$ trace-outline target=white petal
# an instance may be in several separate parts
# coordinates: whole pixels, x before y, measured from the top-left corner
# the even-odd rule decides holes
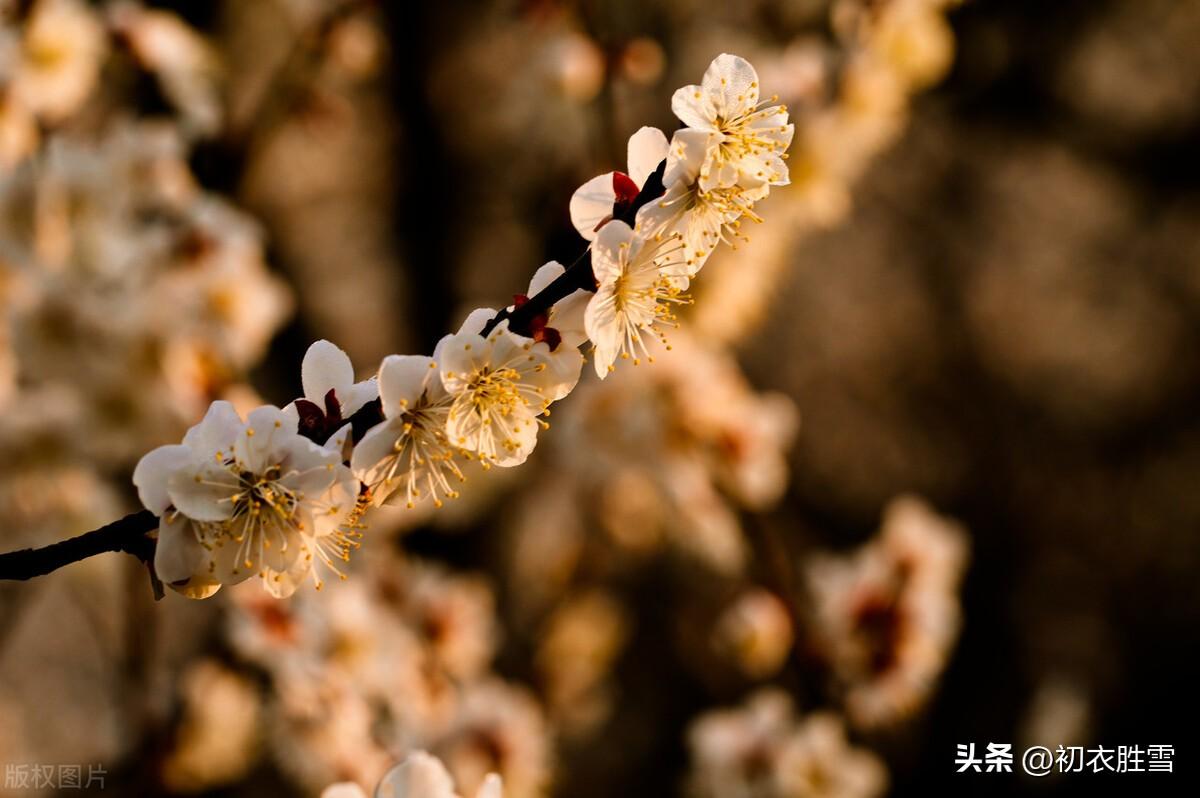
[[[597,227],[606,219],[612,216],[616,197],[613,181],[613,173],[609,172],[591,179],[577,189],[570,200],[569,209],[572,222],[576,229],[585,240],[592,241],[597,237]]]
[[[499,312],[491,308],[479,308],[472,311],[463,322],[458,331],[458,335],[471,334],[480,334],[489,321]]]
[[[598,282],[602,285],[617,279],[623,272],[621,262],[633,248],[634,235],[632,229],[622,221],[613,221],[602,228],[593,245],[592,261],[594,274]]]
[[[352,435],[352,424],[346,423],[327,439],[323,445],[323,448],[337,455],[339,461],[345,459],[348,452],[347,444],[351,441]]]
[[[334,472],[335,482],[317,501],[313,502],[313,534],[318,537],[330,534],[347,522],[356,505],[359,489],[359,482],[348,467],[338,464]]]
[[[586,341],[587,337],[584,328],[584,311],[594,293],[580,289],[556,303],[551,310],[549,325],[560,333],[562,340],[561,346],[576,348]]]
[[[202,422],[189,429],[182,442],[200,457],[207,458],[219,451],[228,456],[236,439],[242,430],[243,422],[231,403],[223,400],[212,402]]]
[[[674,114],[687,126],[694,129],[716,132],[715,120],[716,114],[709,99],[699,85],[689,85],[679,89],[673,94],[671,106]]]
[[[133,481],[137,489],[139,498],[145,507],[160,517],[171,503],[167,488],[168,478],[172,472],[190,462],[193,456],[190,448],[184,445],[169,445],[158,447],[145,455],[139,460],[133,475]]]
[[[372,482],[370,472],[379,466],[395,452],[394,446],[402,431],[403,423],[398,420],[388,420],[376,425],[369,430],[355,446],[351,458],[351,468],[355,476],[365,482]]]
[[[547,387],[547,397],[552,401],[559,401],[570,393],[576,386],[580,378],[584,358],[577,348],[561,344],[555,352],[547,352],[545,360],[548,366],[541,376],[551,378],[550,383]],[[548,351],[548,345],[541,343],[536,345],[536,349],[546,348]]]
[[[527,292],[527,296],[531,297],[539,293],[543,290],[551,283],[565,272],[565,268],[558,261],[550,261],[539,268],[531,280]]]
[[[434,358],[414,355],[389,355],[381,364],[379,376],[379,389],[384,415],[388,418],[396,418],[418,403],[435,368]]]
[[[188,598],[200,600],[210,597],[216,593],[222,585],[219,581],[203,576],[198,576],[191,579],[185,584],[167,584],[171,589]]]
[[[665,135],[658,128],[646,126],[639,129],[628,141],[627,151],[629,175],[639,188],[643,187],[648,176],[656,170],[660,162],[667,157],[669,146]]]
[[[708,131],[685,128],[675,132],[670,145],[667,166],[664,175],[664,184],[670,187],[679,181],[690,185],[695,182],[710,151],[722,140],[723,136]]]
[[[613,311],[612,297],[613,289],[611,285],[602,285],[589,303],[585,312],[585,325],[588,336],[595,348],[592,355],[593,364],[597,374],[602,379],[606,377],[620,350],[623,335],[623,331]]]
[[[476,798],[503,798],[503,789],[501,777],[495,773],[490,773],[486,777],[476,793]]]
[[[457,394],[466,387],[466,381],[474,371],[489,363],[492,346],[490,341],[475,334],[459,334],[445,337],[439,344],[435,354],[441,378],[445,388],[450,394]]]
[[[749,62],[739,56],[723,53],[714,59],[706,71],[702,80],[702,91],[710,97],[718,114],[726,120],[747,114],[757,105],[759,93],[757,73]]]
[[[376,792],[376,798],[457,798],[454,792],[454,785],[450,775],[439,759],[419,750],[410,755],[405,762],[392,769],[382,779]]]
[[[172,505],[187,517],[199,521],[221,521],[230,518],[233,512],[232,496],[238,491],[238,485],[232,474],[214,461],[210,462],[194,463],[175,470],[168,478],[167,489]]]
[[[271,465],[275,465],[277,448],[292,438],[298,438],[294,420],[287,413],[273,406],[268,405],[257,408],[249,413],[245,427],[234,443],[234,455],[241,466],[256,474],[261,474]]]
[[[354,382],[353,367],[347,354],[328,340],[318,340],[309,347],[302,361],[302,383],[305,397],[323,408],[325,394],[332,388],[340,399],[347,394]]]
[[[262,584],[267,593],[276,598],[281,599],[289,597],[295,592],[299,585],[312,571],[314,560],[304,556],[297,556],[291,564],[284,570],[280,571],[268,570],[262,577]],[[311,541],[306,541],[305,545],[311,549],[312,545]]]
[[[164,517],[160,522],[154,560],[155,574],[167,584],[185,582],[191,578],[206,572],[207,551],[198,539],[192,520],[176,515],[173,522]]]
[[[372,377],[367,380],[352,385],[347,391],[345,395],[338,393],[342,417],[348,418],[365,405],[378,397],[378,387],[376,378]]]
[[[368,798],[359,785],[351,782],[342,782],[328,786],[321,794],[320,798]]]

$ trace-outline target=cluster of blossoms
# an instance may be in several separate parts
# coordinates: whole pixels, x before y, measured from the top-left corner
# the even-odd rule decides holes
[[[413,754],[386,774],[381,781],[375,794],[379,798],[460,798],[454,787],[454,782],[441,761],[427,753],[418,751]],[[322,794],[322,798],[367,798],[360,786],[354,783],[340,783],[328,787]],[[503,798],[503,789],[500,776],[491,773],[475,794],[475,798]]]
[[[502,776],[511,796],[541,795],[551,773],[550,734],[536,699],[524,688],[498,678],[489,668],[500,638],[491,591],[483,578],[455,573],[427,562],[379,551],[357,578],[318,594],[307,590],[282,603],[247,585],[230,591],[230,611],[222,634],[240,662],[259,672],[264,720],[257,731],[265,740],[266,754],[282,772],[314,793],[334,780],[374,785],[395,760],[424,749],[442,759],[463,791],[477,790],[492,772]]]
[[[812,602],[812,628],[814,647],[827,662],[843,695],[848,717],[855,726],[863,728],[888,727],[910,717],[928,701],[956,640],[962,619],[958,589],[967,561],[967,539],[962,527],[934,512],[924,501],[909,495],[894,499],[886,508],[879,536],[848,557],[824,556],[811,559],[806,577]]]
[[[751,796],[757,798],[876,798],[885,792],[888,780],[883,761],[868,751],[849,744],[841,717],[833,713],[817,712],[797,718],[791,698],[778,689],[765,688],[751,695],[741,708],[708,712],[693,722],[689,736],[693,765],[689,783],[690,793],[698,798],[720,798],[726,796]]]
[[[221,585],[257,575],[273,595],[286,596],[308,575],[320,586],[322,565],[339,574],[338,564],[356,544],[361,513],[370,505],[399,500],[409,506],[456,497],[466,461],[505,468],[523,463],[532,451],[552,403],[564,398],[578,383],[584,359],[579,347],[588,340],[595,370],[602,380],[620,359],[652,360],[652,342],[675,323],[674,308],[687,301],[686,288],[718,244],[731,241],[755,202],[788,181],[785,152],[793,133],[785,107],[761,103],[757,74],[747,61],[725,54],[714,59],[700,84],[677,90],[671,106],[685,126],[670,141],[658,130],[643,128],[629,140],[630,174],[614,172],[589,181],[571,200],[572,219],[589,244],[591,279],[579,279],[582,259],[569,270],[552,261],[538,270],[526,293],[504,312],[484,307],[471,313],[458,331],[440,340],[432,357],[395,355],[385,358],[376,376],[357,384],[348,357],[327,341],[314,344],[304,359],[304,396],[285,409],[261,406],[242,420],[229,404],[216,403],[180,445],[160,447],[143,458],[134,477],[143,503],[161,519],[155,565],[161,578],[190,596],[208,596]],[[511,326],[527,302],[545,304],[519,331]]]

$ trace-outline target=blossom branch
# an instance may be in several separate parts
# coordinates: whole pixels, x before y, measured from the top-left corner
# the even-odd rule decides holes
[[[75,537],[39,548],[18,550],[0,555],[0,580],[23,581],[48,574],[66,565],[106,552],[125,552],[148,564],[154,558],[155,540],[147,535],[159,527],[159,519],[150,510],[141,510],[104,526]]]
[[[485,325],[481,334],[487,336],[501,321],[508,320],[510,330],[521,335],[529,335],[532,321],[542,314],[546,314],[555,303],[565,298],[577,290],[596,291],[596,280],[592,269],[589,247],[561,275],[527,301],[511,310],[503,309]],[[641,188],[633,201],[615,211],[612,218],[633,226],[638,210],[664,193],[663,177],[667,161],[663,159]]]

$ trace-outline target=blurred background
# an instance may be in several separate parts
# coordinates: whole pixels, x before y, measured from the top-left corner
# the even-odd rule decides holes
[[[856,0],[430,3],[311,0],[188,2],[0,1],[0,549],[46,545],[137,509],[129,474],[143,452],[178,438],[213,399],[283,404],[300,394],[299,362],[310,341],[327,337],[349,352],[361,379],[388,353],[426,353],[475,306],[502,307],[546,260],[572,261],[584,248],[566,213],[572,191],[595,174],[625,167],[625,140],[643,124],[674,130],[669,97],[723,51],[747,57],[796,122],[789,187],[775,190],[737,248],[713,255],[668,354],[599,383],[590,373],[560,406],[526,466],[469,474],[462,498],[439,510],[378,510],[346,583],[277,602],[249,583],[202,601],[153,599],[143,566],[110,553],[26,584],[0,583],[0,755],[6,795],[314,795],[337,779],[370,785],[412,749],[436,752],[469,796],[485,772],[500,771],[509,797],[649,795],[864,798],[880,795],[1091,795],[1114,776],[955,773],[956,744],[1025,746],[1174,745],[1176,772],[1120,775],[1137,794],[1188,795],[1200,605],[1200,174],[1190,153],[1200,138],[1200,1]],[[88,788],[69,785],[64,764],[103,778]]]

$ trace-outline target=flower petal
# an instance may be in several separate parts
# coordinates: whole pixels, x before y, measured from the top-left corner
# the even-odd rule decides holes
[[[206,573],[207,551],[198,538],[197,531],[192,521],[182,516],[176,515],[172,521],[165,517],[160,521],[154,559],[154,570],[159,579],[168,584],[185,582],[195,576]]]
[[[201,458],[207,459],[217,452],[221,452],[225,456],[229,455],[235,440],[242,430],[243,422],[231,403],[222,399],[212,403],[201,422],[189,429],[182,442]]]
[[[405,761],[388,772],[381,781],[376,794],[376,798],[456,798],[452,778],[440,760],[422,751],[417,751],[410,755]]]
[[[699,85],[689,85],[676,90],[673,95],[671,105],[673,113],[688,127],[706,131],[717,132],[715,121],[717,115],[708,96]]]
[[[382,402],[384,415],[388,418],[397,418],[407,410],[416,406],[426,388],[430,377],[436,370],[434,359],[426,356],[410,355],[390,355],[384,359],[379,371],[379,391]]]
[[[167,492],[175,508],[189,518],[198,521],[223,521],[231,517],[233,512],[233,496],[238,490],[238,484],[234,476],[215,460],[206,462],[194,462],[172,472],[168,478]]]
[[[627,147],[627,152],[629,175],[640,189],[645,183],[647,177],[655,171],[661,161],[667,157],[669,145],[665,135],[656,127],[644,126],[630,137]]]
[[[549,261],[537,270],[530,282],[527,295],[531,297],[539,293],[543,290],[551,283],[566,271],[562,264],[556,261]]]
[[[631,227],[620,221],[613,221],[602,228],[593,245],[592,252],[593,272],[598,282],[602,285],[617,279],[623,272],[622,262],[627,262],[628,252],[633,246],[634,235]]]
[[[167,488],[167,482],[171,473],[191,461],[193,454],[188,446],[182,444],[161,446],[144,455],[138,462],[133,475],[133,481],[137,489],[139,498],[145,507],[160,517],[171,503]]]
[[[395,454],[395,445],[401,434],[404,424],[399,419],[389,419],[371,428],[355,446],[351,458],[351,469],[356,477],[369,484],[376,481],[371,475],[372,471],[379,467],[383,462]]]
[[[296,432],[294,407],[291,414],[273,406],[267,405],[256,408],[249,414],[244,428],[234,443],[234,455],[240,467],[256,474],[262,474],[278,457],[277,448],[292,438],[307,439],[300,438]]]
[[[345,352],[328,340],[320,340],[313,343],[308,349],[302,361],[302,383],[305,397],[319,405],[323,405],[325,394],[331,389],[335,391],[339,400],[344,402],[354,382],[353,368],[350,359]]]
[[[723,53],[713,60],[703,76],[702,87],[705,94],[711,98],[714,108],[723,119],[728,120],[747,114],[757,105],[759,96],[758,77],[754,67],[747,61],[739,56]]]
[[[477,790],[475,798],[503,798],[503,789],[501,777],[495,773],[489,773],[485,778],[483,782]]]
[[[574,193],[569,204],[570,217],[574,226],[585,240],[592,241],[597,238],[597,227],[605,220],[612,216],[616,197],[613,181],[613,173],[609,172],[591,179],[578,188]]]

